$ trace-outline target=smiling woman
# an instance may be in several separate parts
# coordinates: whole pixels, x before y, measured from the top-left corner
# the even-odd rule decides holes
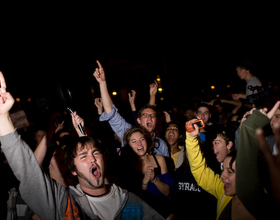
[[[124,136],[124,142],[127,144],[122,148],[121,157],[121,186],[129,191],[133,192],[139,196],[162,215],[162,216],[166,218],[172,213],[170,203],[169,196],[173,188],[173,184],[174,180],[169,171],[164,157],[160,155],[153,155],[154,144],[154,140],[149,132],[144,127],[133,127],[127,131]],[[151,118],[150,114],[147,118]]]

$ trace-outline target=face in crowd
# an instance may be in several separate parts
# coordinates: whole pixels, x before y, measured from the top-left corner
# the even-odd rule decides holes
[[[150,108],[147,108],[143,110],[140,117],[138,119],[137,117],[137,122],[142,126],[147,129],[148,132],[153,132],[155,129],[157,118],[157,112]]]
[[[73,175],[78,177],[79,183],[83,189],[96,189],[103,188],[105,183],[104,181],[105,177],[105,163],[104,158],[102,153],[98,147],[96,147],[94,143],[90,141],[86,141],[88,142],[82,144],[78,143],[76,150],[76,154],[74,158],[74,161],[75,171],[71,171]]]
[[[211,114],[209,108],[201,106],[201,107],[198,108],[197,112],[197,116],[202,119],[205,125],[208,124],[209,118],[210,120]]]
[[[214,152],[215,155],[217,160],[219,163],[223,162],[225,158],[230,151],[233,145],[233,142],[228,140],[221,134],[217,134],[216,138],[213,140],[212,144]]]
[[[178,144],[179,138],[180,137],[178,125],[175,123],[171,123],[167,126],[165,134],[165,138],[170,146],[172,146]]]
[[[237,74],[240,78],[241,79],[243,80],[247,80],[250,73],[250,71],[245,69],[246,68],[238,67],[236,69]]]
[[[229,156],[228,156],[224,159],[223,166],[223,170],[221,176],[221,178],[224,184],[225,195],[229,196],[233,196],[236,195],[236,162],[235,157],[233,160],[233,157]]]
[[[277,109],[275,113],[270,122],[271,127],[273,131],[274,134],[275,132],[274,124],[277,122],[279,125],[280,123],[280,109]]]
[[[133,133],[130,135],[129,141],[129,144],[133,151],[139,156],[145,155],[147,151],[147,142],[144,136],[144,134],[139,131],[137,131]]]

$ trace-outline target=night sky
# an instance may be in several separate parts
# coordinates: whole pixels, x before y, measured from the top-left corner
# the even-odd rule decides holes
[[[121,58],[147,64],[153,73],[164,75],[169,87],[166,93],[174,96],[178,92],[188,93],[206,88],[213,84],[217,87],[229,84],[240,89],[244,84],[235,73],[235,63],[242,59],[249,59],[255,64],[257,76],[264,81],[279,82],[279,35],[277,17],[272,11],[274,6],[263,7],[261,4],[257,9],[242,5],[234,9],[230,7],[210,8],[206,5],[198,7],[177,5],[164,5],[160,7],[148,5],[128,6],[111,7],[103,12],[92,8],[74,9],[76,5],[71,5],[71,9],[59,7],[43,11],[41,7],[36,10],[21,11],[19,16],[20,7],[10,15],[2,25],[0,49],[1,50],[0,69],[6,78],[9,90],[16,96],[35,96],[42,97],[51,92],[53,83],[61,80],[70,82],[82,90],[91,85],[96,85],[92,73],[96,66],[95,59],[100,60],[106,71],[106,64],[112,60]],[[14,15],[18,19],[12,19]],[[147,82],[146,86],[152,82]]]

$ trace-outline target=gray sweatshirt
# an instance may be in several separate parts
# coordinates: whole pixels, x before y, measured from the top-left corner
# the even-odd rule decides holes
[[[44,220],[65,219],[101,219],[93,213],[86,195],[75,187],[65,188],[52,179],[42,171],[31,149],[20,137],[20,135],[15,131],[5,136],[0,136],[1,147],[16,178],[20,181],[19,190],[23,199],[26,203],[40,219]],[[125,195],[119,208],[115,215],[114,219],[165,219],[142,200],[134,194],[126,191],[126,190],[119,188]]]

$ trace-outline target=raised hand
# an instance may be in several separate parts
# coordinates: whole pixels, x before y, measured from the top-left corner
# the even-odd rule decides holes
[[[76,111],[73,113],[71,113],[72,121],[74,127],[79,136],[79,137],[84,136],[86,136],[82,134],[78,126],[80,123],[83,128],[84,126],[84,120],[78,115],[77,115]]]
[[[128,93],[129,101],[132,111],[136,111],[135,101],[136,95],[136,91],[135,90],[131,90],[131,93]]]
[[[98,68],[96,68],[94,73],[93,74],[96,79],[100,84],[100,82],[104,82],[106,81],[105,77],[105,73],[103,68],[99,61],[97,59]]]
[[[103,106],[101,98],[95,98],[94,102],[96,107],[97,107],[98,114],[101,115],[103,112]]]
[[[14,99],[10,93],[8,92],[6,92],[6,84],[5,79],[1,71],[0,72],[0,115],[8,114],[14,103]]]
[[[128,93],[129,100],[130,104],[134,103],[135,101],[136,95],[136,91],[135,90],[131,90],[131,93]]]
[[[197,125],[195,123],[194,126],[195,130],[191,132],[187,132],[190,136],[194,137],[199,135],[199,129]],[[186,121],[186,125],[189,125],[194,121],[198,119],[193,119],[191,120],[187,122]]]
[[[171,121],[171,117],[169,113],[167,111],[163,111],[163,112],[165,116],[166,123],[169,123]]]
[[[156,80],[153,81],[155,82],[149,85],[150,87],[150,96],[155,96],[157,92],[158,86],[158,84]]]

